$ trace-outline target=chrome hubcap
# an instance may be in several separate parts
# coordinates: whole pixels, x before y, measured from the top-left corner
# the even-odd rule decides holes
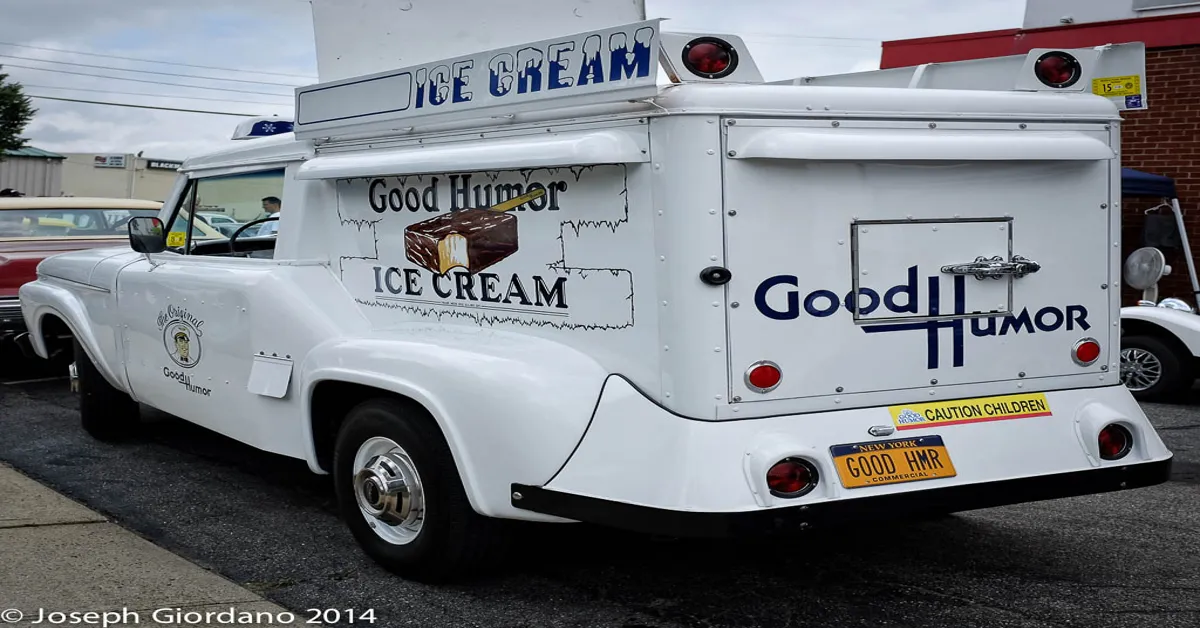
[[[1162,378],[1162,363],[1154,354],[1139,348],[1128,348],[1121,351],[1121,361],[1120,374],[1122,383],[1132,391],[1139,392],[1144,391],[1154,386]]]
[[[393,544],[407,544],[417,537],[423,525],[424,517],[423,491],[420,478],[411,459],[399,445],[387,438],[375,437],[364,442],[355,456],[354,493],[360,510],[370,526],[381,539]]]

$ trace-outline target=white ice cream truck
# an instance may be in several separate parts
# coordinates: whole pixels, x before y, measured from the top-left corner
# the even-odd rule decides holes
[[[463,573],[503,546],[503,520],[594,523],[669,535],[792,534],[872,518],[910,517],[1149,486],[1167,480],[1172,456],[1119,378],[1120,110],[1146,106],[1141,98],[1094,95],[1144,74],[1141,45],[1033,52],[1017,57],[765,84],[741,38],[663,32],[657,19],[580,29],[546,30],[543,38],[298,88],[293,131],[187,160],[160,217],[133,221],[129,248],[72,252],[46,260],[20,294],[32,349],[43,356],[60,331],[74,336],[82,425],[98,439],[132,434],[143,403],[263,450],[306,460],[313,473],[332,474],[345,522],[368,555],[405,577],[437,582]],[[210,238],[188,228],[202,198],[255,206],[270,196],[283,201],[277,220],[278,236]],[[269,132],[270,120],[248,124],[239,137]]]

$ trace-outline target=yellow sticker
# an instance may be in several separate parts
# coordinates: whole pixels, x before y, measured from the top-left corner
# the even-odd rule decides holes
[[[169,232],[167,239],[167,246],[172,247],[180,247],[185,245],[186,241],[186,232]]]
[[[1046,416],[1052,415],[1048,402],[1044,394],[1036,393],[979,398],[895,406],[888,407],[897,430],[919,429],[944,425],[994,421]]]
[[[1095,94],[1107,97],[1116,97],[1136,95],[1141,94],[1141,81],[1140,76],[1131,76],[1109,77],[1094,79],[1092,83],[1092,90]]]

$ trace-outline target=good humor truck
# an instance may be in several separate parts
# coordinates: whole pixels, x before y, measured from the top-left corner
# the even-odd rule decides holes
[[[676,536],[787,534],[877,518],[910,517],[1149,486],[1166,481],[1172,457],[1119,377],[1120,110],[1145,107],[1141,44],[1033,52],[1003,59],[766,83],[740,37],[666,32],[652,18],[299,87],[294,120],[247,120],[235,148],[186,160],[159,218],[133,219],[129,247],[74,252],[47,259],[19,294],[32,350],[43,357],[64,331],[73,337],[83,428],[101,440],[131,434],[143,403],[265,451],[305,460],[314,473],[332,475],[344,521],[369,556],[403,576],[436,582],[463,573],[503,545],[503,520],[586,522]],[[193,229],[196,206],[280,208],[222,238]],[[278,235],[247,235],[254,225],[271,223]],[[1106,84],[1139,93],[1100,96]]]

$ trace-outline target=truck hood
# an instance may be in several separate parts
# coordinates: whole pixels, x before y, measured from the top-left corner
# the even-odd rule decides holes
[[[120,246],[108,246],[68,252],[45,257],[36,267],[36,274],[109,289],[108,282],[94,275],[95,270],[104,260],[125,256],[133,258],[140,256],[125,244]]]

